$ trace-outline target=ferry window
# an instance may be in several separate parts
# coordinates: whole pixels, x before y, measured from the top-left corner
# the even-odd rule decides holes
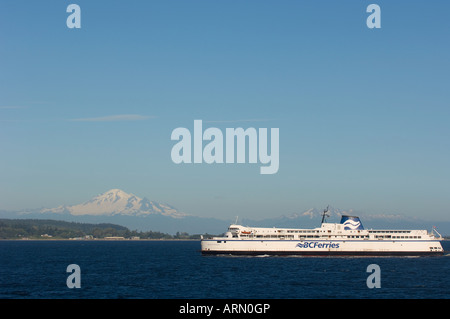
[[[217,243],[221,243],[221,241],[217,241]]]

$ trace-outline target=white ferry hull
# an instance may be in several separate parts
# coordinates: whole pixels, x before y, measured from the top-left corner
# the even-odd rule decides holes
[[[359,241],[313,240],[298,241],[294,240],[215,240],[202,240],[201,245],[201,252],[205,255],[272,255],[287,256],[292,255],[315,256],[420,256],[441,255],[444,253],[439,241],[379,241],[363,240]]]

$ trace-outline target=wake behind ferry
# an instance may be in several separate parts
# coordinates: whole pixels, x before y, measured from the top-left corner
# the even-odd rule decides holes
[[[201,243],[201,251],[203,255],[294,255],[317,256],[411,256],[442,255],[444,251],[440,242],[442,237],[435,228],[429,233],[425,230],[380,230],[364,229],[358,216],[342,215],[340,223],[330,223],[324,222],[327,210],[323,211],[321,227],[312,229],[274,228],[247,227],[234,224],[230,225],[224,237],[202,238]]]

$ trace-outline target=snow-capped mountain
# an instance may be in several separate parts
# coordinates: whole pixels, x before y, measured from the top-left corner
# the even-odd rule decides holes
[[[444,234],[450,234],[450,223],[446,221],[429,221],[418,218],[400,214],[392,214],[388,213],[378,214],[368,214],[364,212],[352,209],[340,209],[329,206],[324,222],[339,223],[343,215],[359,216],[365,228],[370,229],[431,229],[431,225],[437,225],[438,229]],[[286,227],[311,228],[320,227],[322,216],[324,209],[311,208],[297,213],[259,220],[242,219],[241,223],[248,226],[271,227]]]
[[[41,213],[69,214],[75,216],[81,216],[85,215],[96,216],[114,216],[118,215],[129,216],[142,216],[156,214],[173,217],[174,218],[181,218],[187,216],[186,214],[179,211],[175,208],[167,204],[164,204],[151,201],[146,198],[140,198],[133,194],[129,194],[119,189],[112,189],[99,195],[84,203],[71,206],[60,206],[56,208],[46,209],[42,209]]]
[[[280,216],[288,220],[295,220],[299,219],[306,220],[313,220],[317,222],[320,222],[323,214],[326,209],[326,213],[325,220],[334,221],[339,221],[343,215],[359,215],[363,214],[352,209],[344,210],[329,206],[325,209],[321,209],[313,208],[308,209],[303,212],[299,213],[295,213],[288,215]]]

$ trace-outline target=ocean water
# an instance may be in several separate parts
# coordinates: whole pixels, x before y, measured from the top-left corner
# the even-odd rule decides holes
[[[450,298],[450,242],[442,242],[447,255],[439,257],[370,257],[351,258],[347,257],[244,257],[202,256],[199,251],[201,242],[195,241],[0,241],[0,299],[73,299],[123,298],[136,299],[289,299],[379,298],[402,299],[406,298],[445,299]],[[77,264],[80,268],[81,288],[68,289],[66,281],[70,273],[66,272],[68,264]],[[369,275],[367,268],[371,263],[380,266],[380,288],[368,289],[366,281]]]

